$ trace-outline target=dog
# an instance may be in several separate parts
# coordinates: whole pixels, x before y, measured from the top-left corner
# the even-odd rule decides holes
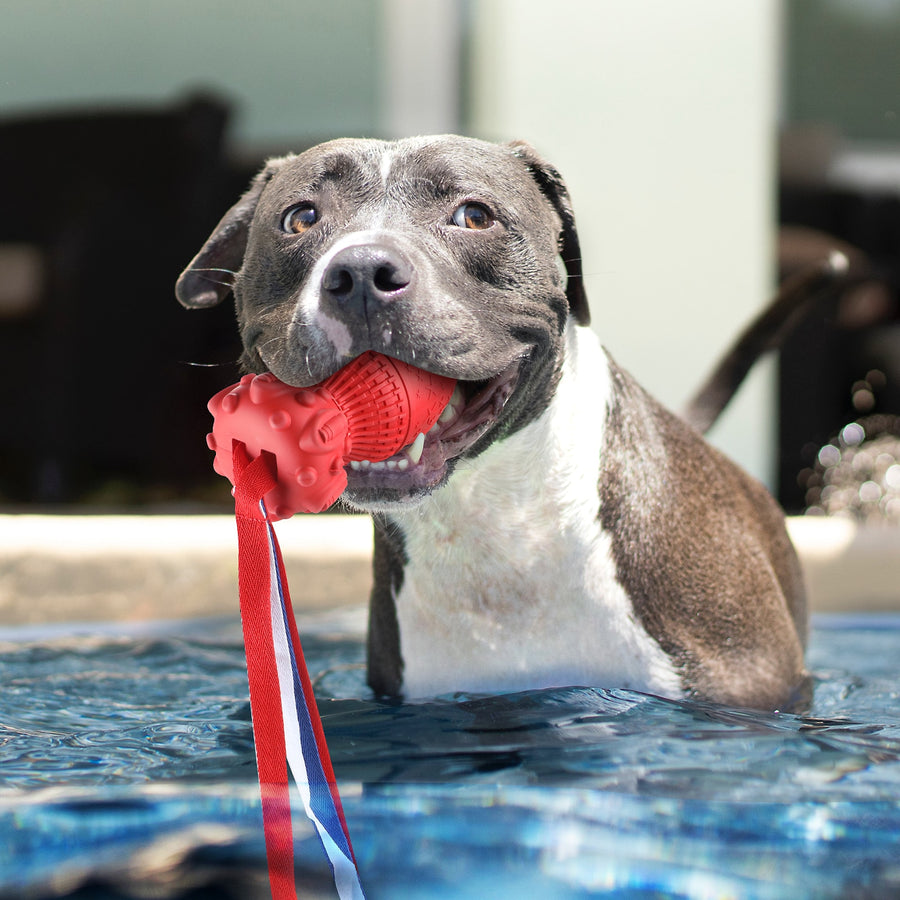
[[[387,462],[351,466],[343,502],[374,517],[373,579],[367,645],[368,683],[377,695],[415,698],[455,692],[508,692],[571,684],[625,688],[666,697],[772,710],[799,709],[809,698],[809,678],[804,668],[807,610],[801,571],[778,506],[764,488],[706,442],[699,432],[648,395],[606,352],[591,329],[572,202],[560,174],[526,143],[494,144],[452,135],[396,141],[338,140],[269,162],[221,221],[177,282],[176,296],[188,308],[210,307],[233,294],[247,372],[270,372],[297,388],[316,384],[365,351],[372,350],[457,380],[459,387],[435,427]]]

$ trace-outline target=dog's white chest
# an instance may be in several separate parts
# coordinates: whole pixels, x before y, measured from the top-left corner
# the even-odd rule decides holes
[[[405,536],[408,559],[401,589],[395,597],[403,662],[403,692],[408,698],[457,691],[504,691],[573,684],[636,688],[676,696],[681,693],[680,681],[668,658],[635,618],[631,603],[617,579],[609,541],[598,521],[597,479],[608,385],[608,363],[591,333],[574,327],[569,333],[567,366],[554,402],[544,415],[530,426],[457,469],[449,483],[420,508],[396,519]]]

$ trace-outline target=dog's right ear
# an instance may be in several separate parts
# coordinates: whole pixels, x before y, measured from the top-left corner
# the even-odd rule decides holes
[[[232,290],[235,277],[243,262],[249,228],[259,199],[266,185],[277,170],[277,166],[270,164],[255,177],[249,188],[236,204],[221,219],[199,252],[179,277],[175,289],[176,297],[181,304],[189,308],[209,308],[222,302]]]

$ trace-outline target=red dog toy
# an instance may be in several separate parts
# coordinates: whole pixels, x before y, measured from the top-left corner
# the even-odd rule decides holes
[[[207,405],[215,421],[206,443],[215,451],[214,469],[234,483],[233,441],[243,442],[251,459],[266,451],[274,456],[278,483],[264,498],[271,520],[287,519],[297,512],[320,512],[329,507],[347,487],[346,465],[351,461],[383,461],[414,441],[419,432],[426,432],[434,425],[452,395],[456,380],[433,374],[369,350],[318,385],[308,388],[293,388],[270,374],[244,376],[239,383],[217,393]]]

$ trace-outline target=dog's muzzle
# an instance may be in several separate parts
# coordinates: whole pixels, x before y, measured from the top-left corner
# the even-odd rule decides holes
[[[519,379],[520,363],[516,362],[492,379],[485,382],[460,382],[438,421],[427,434],[420,434],[412,444],[387,460],[373,463],[368,461],[352,462],[348,469],[348,487],[343,497],[353,506],[369,510],[387,509],[416,503],[447,480],[456,462],[486,434],[498,420]]]

